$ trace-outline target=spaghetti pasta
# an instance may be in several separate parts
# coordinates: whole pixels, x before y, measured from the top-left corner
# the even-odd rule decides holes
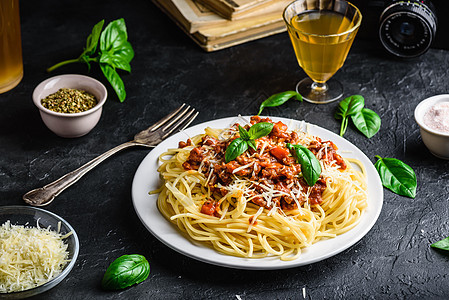
[[[239,257],[258,258],[269,256],[276,256],[283,260],[293,260],[299,257],[303,249],[322,239],[331,238],[349,231],[358,224],[367,205],[367,188],[364,168],[360,161],[352,159],[344,159],[336,152],[337,148],[331,141],[324,142],[319,138],[302,131],[289,130],[285,124],[257,117],[251,117],[251,124],[266,122],[275,123],[272,132],[267,136],[256,140],[257,148],[248,150],[230,162],[224,161],[224,154],[231,141],[239,136],[236,124],[224,130],[205,128],[205,134],[194,136],[186,142],[180,142],[179,148],[166,150],[159,158],[161,164],[158,170],[164,183],[161,188],[151,193],[159,193],[157,204],[159,211],[192,239],[210,246],[222,253]],[[314,153],[321,165],[321,177],[313,187],[308,186],[302,177],[301,166],[296,162],[294,156],[285,148],[286,142],[304,145]]]

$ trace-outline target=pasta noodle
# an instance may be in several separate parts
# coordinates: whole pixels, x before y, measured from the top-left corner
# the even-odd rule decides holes
[[[222,253],[239,257],[258,258],[269,256],[276,256],[283,260],[293,260],[299,257],[303,249],[322,239],[332,238],[350,230],[358,224],[367,205],[367,190],[364,165],[356,159],[344,159],[336,153],[332,142],[323,142],[318,138],[301,131],[285,131],[286,135],[273,130],[269,137],[257,139],[257,150],[248,150],[237,159],[241,164],[235,165],[228,180],[218,178],[224,173],[218,173],[217,168],[229,172],[230,163],[226,164],[220,156],[220,145],[228,145],[230,141],[238,137],[237,124],[223,131],[206,127],[205,134],[195,136],[178,148],[168,150],[160,156],[160,166],[158,170],[164,183],[159,190],[150,193],[158,193],[158,208],[165,218],[172,222],[192,239],[210,246]],[[284,180],[285,175],[256,180],[257,169],[261,175],[279,171],[260,171],[262,160],[268,157],[274,162],[272,148],[281,145],[285,146],[285,139],[291,139],[314,150],[321,166],[321,186],[308,187],[301,182],[301,172],[288,180]],[[190,166],[194,149],[203,149],[203,154],[195,167]],[[275,162],[279,170],[296,164],[283,164]],[[272,120],[253,117],[252,123]],[[290,155],[281,159],[293,160]],[[252,171],[251,175],[241,176]]]

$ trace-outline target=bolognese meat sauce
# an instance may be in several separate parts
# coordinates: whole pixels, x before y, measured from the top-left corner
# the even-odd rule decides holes
[[[273,128],[269,135],[257,139],[257,150],[250,148],[234,160],[225,163],[225,152],[230,143],[239,136],[238,131],[230,140],[222,141],[207,135],[203,137],[199,145],[191,150],[188,158],[183,164],[184,170],[197,170],[208,175],[209,179],[207,183],[212,192],[225,195],[230,191],[224,187],[231,184],[236,177],[250,180],[253,187],[245,196],[258,206],[270,208],[274,205],[285,210],[295,209],[307,201],[311,204],[320,204],[322,200],[322,195],[326,187],[326,182],[322,177],[310,188],[302,177],[298,176],[301,172],[301,165],[297,163],[295,158],[287,147],[285,143],[297,144],[301,141],[298,133],[294,131],[289,132],[287,125],[281,122],[274,122],[270,119],[253,116],[250,121],[251,126],[261,122],[268,122],[273,124]],[[322,142],[317,136],[307,147],[320,160],[336,163],[341,169],[346,169],[346,165],[342,157],[336,152],[337,148],[333,142],[329,141]],[[208,199],[203,205],[201,212],[217,216],[218,212],[213,200]],[[263,195],[267,186],[273,187],[277,194],[269,203]],[[191,145],[191,140],[186,143],[180,143],[180,147]],[[306,193],[294,193],[294,189],[308,192]],[[238,124],[234,124],[233,128],[238,129]],[[250,125],[246,125],[245,129],[249,129]]]

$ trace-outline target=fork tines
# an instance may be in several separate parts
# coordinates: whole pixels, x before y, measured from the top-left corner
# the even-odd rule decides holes
[[[195,119],[199,112],[195,113],[195,109],[190,107],[183,103],[180,107],[175,110],[160,120],[148,129],[153,132],[163,126],[162,130],[164,134],[162,138],[165,138],[177,130],[180,131],[185,129]]]

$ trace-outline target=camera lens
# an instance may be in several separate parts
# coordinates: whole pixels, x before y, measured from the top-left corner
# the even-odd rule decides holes
[[[379,37],[384,47],[391,53],[399,57],[409,58],[418,56],[426,52],[430,46],[435,36],[437,25],[437,21],[433,6],[429,1],[396,1],[385,8],[380,18]]]

